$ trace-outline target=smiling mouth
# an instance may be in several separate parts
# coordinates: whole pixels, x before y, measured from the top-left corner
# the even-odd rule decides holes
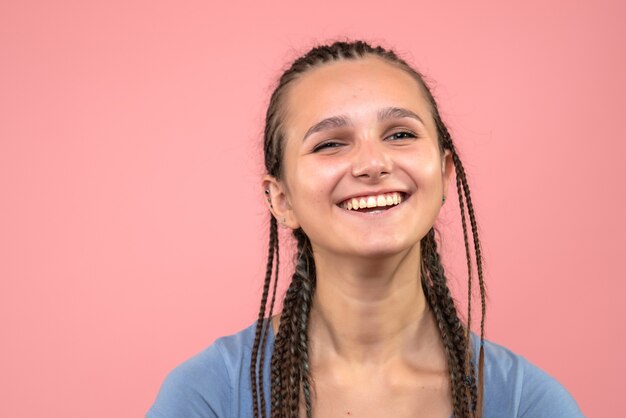
[[[345,210],[365,213],[370,212],[379,212],[387,210],[400,204],[408,197],[406,193],[402,192],[394,192],[390,193],[386,193],[377,195],[363,196],[350,198],[337,205]]]

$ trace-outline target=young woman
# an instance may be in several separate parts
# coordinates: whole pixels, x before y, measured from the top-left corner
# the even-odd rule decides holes
[[[315,47],[297,60],[285,71],[272,95],[267,113],[264,144],[266,173],[262,188],[271,214],[268,265],[258,322],[234,335],[221,338],[204,351],[176,368],[166,379],[148,417],[434,417],[574,417],[583,416],[569,393],[554,379],[518,355],[484,339],[485,296],[482,273],[480,246],[468,184],[460,159],[430,91],[418,73],[392,51],[357,41]],[[469,285],[467,323],[462,323],[448,288],[437,247],[434,224],[455,172],[468,260]],[[292,230],[297,243],[296,265],[280,316],[273,316],[279,260],[278,225]],[[469,217],[481,299],[480,336],[471,332],[472,261],[465,214]]]

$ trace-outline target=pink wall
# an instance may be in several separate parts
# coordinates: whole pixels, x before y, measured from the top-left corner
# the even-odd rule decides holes
[[[588,416],[608,417],[622,400],[625,360],[626,279],[623,267],[626,205],[624,111],[626,107],[624,2],[612,1],[448,2],[396,2],[367,6],[361,1],[323,1],[297,7],[294,2],[232,2],[213,5],[206,1],[39,2],[10,0],[0,3],[0,394],[0,417],[138,417],[149,407],[166,372],[222,335],[237,331],[255,320],[263,275],[266,216],[260,192],[260,142],[264,108],[272,83],[286,62],[315,41],[344,35],[392,45],[436,82],[435,91],[465,159],[481,226],[489,290],[488,337],[522,354],[557,378],[570,390]],[[447,205],[441,217],[453,282],[465,280],[458,215]]]

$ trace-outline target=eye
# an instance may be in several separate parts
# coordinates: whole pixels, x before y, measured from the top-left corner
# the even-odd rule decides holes
[[[312,152],[316,152],[328,149],[337,148],[343,145],[342,143],[334,141],[327,141],[320,144],[319,144],[313,148]]]
[[[388,138],[389,138],[393,141],[399,141],[407,139],[416,138],[418,137],[415,133],[408,131],[401,131],[393,134],[387,137]]]

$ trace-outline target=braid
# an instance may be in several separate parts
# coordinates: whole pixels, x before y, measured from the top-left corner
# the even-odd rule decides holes
[[[271,360],[271,369],[275,371],[277,382],[273,381],[271,386],[272,396],[272,417],[290,417],[289,408],[292,402],[291,390],[293,390],[293,386],[290,381],[292,370],[296,369],[296,362],[291,335],[293,334],[289,330],[292,321],[295,316],[293,313],[297,300],[297,296],[299,284],[293,280],[287,291],[284,301],[279,330],[276,338],[275,347]]]
[[[304,396],[307,417],[310,418],[312,413],[310,394],[308,351],[308,322],[312,297],[315,285],[315,274],[309,240],[300,229],[295,234],[298,240],[298,252],[296,267],[291,283],[286,293],[280,325],[271,362],[272,366],[272,417],[297,417],[299,413],[300,394],[301,386]]]
[[[482,264],[482,256],[476,221],[468,183],[464,169],[460,159],[456,151],[452,148],[452,156],[456,170],[457,180],[457,188],[459,196],[459,201],[463,223],[466,250],[468,254],[468,268],[470,271],[469,276],[468,301],[471,301],[471,271],[465,219],[463,208],[463,196],[465,198],[471,226],[478,277],[481,301],[480,343],[478,366],[478,397],[476,405],[477,409],[476,412],[477,416],[482,417],[483,400],[484,392],[484,344],[486,304],[486,292],[483,275]],[[470,310],[471,306],[468,302],[468,336],[470,330],[471,322]],[[461,195],[461,188],[463,192]]]
[[[272,323],[271,323],[274,305],[275,304],[279,267],[279,246],[276,219],[272,217],[271,221],[275,240],[275,260],[276,268],[274,276],[273,288],[267,322],[263,332],[260,357],[260,364],[262,368],[265,360],[265,346],[267,341],[267,337],[271,330]],[[266,405],[265,400],[263,382],[262,377],[259,381],[259,387],[261,403],[261,408],[263,416],[265,416]]]
[[[440,151],[450,149],[455,167],[468,269],[468,313],[466,329],[462,324],[448,286],[437,248],[434,228],[421,240],[422,272],[422,286],[425,296],[438,324],[448,364],[455,418],[467,417],[482,418],[484,351],[485,289],[483,277],[481,252],[475,216],[466,175],[447,128],[440,116],[437,104],[421,74],[390,50],[358,40],[351,42],[336,41],[330,45],[316,46],[293,62],[280,78],[271,96],[266,115],[264,134],[264,160],[267,173],[277,179],[283,178],[285,98],[290,84],[308,71],[329,62],[344,60],[354,60],[370,55],[380,57],[412,76],[420,87],[429,105],[437,130]],[[308,322],[316,281],[314,261],[310,243],[304,232],[300,229],[293,231],[297,242],[297,256],[296,267],[284,298],[279,330],[276,336],[271,361],[271,418],[298,417],[300,396],[302,390],[307,417],[311,417],[311,393],[308,358]],[[276,220],[272,217],[266,275],[251,359],[251,372],[254,418],[265,417],[265,404],[262,379],[258,374],[263,371],[264,353],[275,297],[278,272],[278,237]],[[471,254],[465,215],[466,205],[471,227],[481,300],[480,350],[477,383],[472,363],[471,324],[472,272]],[[270,317],[266,326],[264,317],[275,259],[276,269],[270,306]]]
[[[467,388],[466,373],[472,367],[467,354],[469,341],[457,313],[454,301],[451,295],[437,249],[434,227],[429,232],[421,241],[422,263],[424,267],[424,272],[422,276],[423,286],[427,289],[426,294],[427,300],[436,318],[446,353],[448,362],[455,417],[469,417],[471,405],[475,404],[477,398],[475,385]]]
[[[455,168],[456,180],[465,246],[468,270],[468,303],[467,338],[469,346],[467,356],[471,357],[470,345],[471,319],[472,277],[471,259],[465,214],[465,200],[472,230],[472,236],[479,284],[481,307],[480,338],[480,343],[478,363],[478,390],[476,403],[472,405],[476,417],[482,417],[483,413],[484,381],[484,346],[486,303],[486,294],[482,266],[482,255],[478,233],[478,229],[466,174],[460,158],[455,148],[448,130],[439,116],[438,110],[435,103],[435,120],[441,140],[442,147],[450,150]],[[476,378],[474,371],[468,370],[468,381],[473,387]]]
[[[268,256],[264,286],[262,297],[252,350],[250,367],[253,399],[253,406],[255,417],[259,416],[259,402],[257,397],[260,393],[261,413],[261,417],[265,418],[265,403],[263,387],[263,379],[257,379],[257,360],[260,350],[260,370],[262,373],[264,361],[265,345],[269,328],[271,325],[271,316],[275,300],[276,288],[279,266],[279,258],[278,254],[279,250],[277,224],[276,219],[272,217],[270,220],[270,237],[268,247]],[[270,318],[266,324],[264,320],[267,300],[272,274],[274,259],[276,260],[276,274],[270,307]],[[263,343],[259,344],[262,339]]]
[[[304,267],[304,270],[298,273],[302,278],[302,283],[299,304],[299,313],[300,319],[298,331],[298,339],[299,343],[296,349],[301,360],[301,377],[307,418],[311,418],[312,412],[311,404],[308,347],[308,324],[313,295],[316,283],[315,278],[315,267],[308,239],[302,233],[304,244],[302,263],[297,264],[297,269]]]

